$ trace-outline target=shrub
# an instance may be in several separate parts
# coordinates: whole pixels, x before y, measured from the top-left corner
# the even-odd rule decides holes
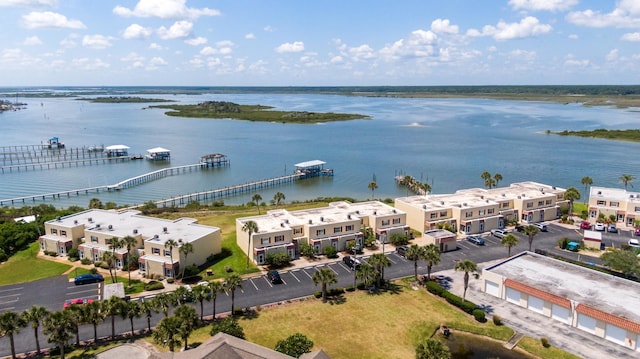
[[[220,332],[237,337],[237,338],[244,339],[245,335],[242,328],[235,319],[231,317],[227,317],[219,321],[214,321],[211,328],[210,333],[213,336]]]
[[[105,262],[100,262],[100,268],[105,269],[109,269],[110,267],[109,263]]]
[[[357,284],[356,288],[359,290],[364,290],[365,288],[365,284],[362,282],[361,282]]]
[[[403,233],[395,233],[390,236],[390,243],[394,245],[395,246],[407,245],[409,242],[410,236]]]
[[[317,291],[313,293],[314,297],[316,298],[320,298],[322,297],[322,293],[321,291]]]
[[[233,268],[232,268],[229,266],[225,266],[224,268],[227,273],[233,272]]]
[[[70,261],[74,261],[79,259],[79,252],[77,248],[72,248],[68,250],[67,255]]]
[[[493,315],[493,321],[494,325],[499,326],[503,325],[502,324],[502,319],[501,317],[497,315]]]
[[[329,258],[338,258],[337,251],[334,246],[329,246],[324,249],[324,254]]]
[[[171,284],[174,283],[174,278],[170,278],[172,277],[168,278],[167,279],[167,283]]]
[[[86,265],[87,265],[91,264],[91,260],[88,258],[84,258],[81,260],[81,264]]]
[[[244,314],[244,310],[241,308],[234,308],[233,315],[236,316],[240,316]]]
[[[162,282],[155,281],[151,281],[144,286],[145,291],[149,291],[163,289],[164,287],[164,286]]]
[[[275,347],[275,350],[295,358],[298,358],[302,355],[310,352],[313,347],[314,343],[301,333],[296,333],[283,340],[278,341]]]
[[[347,286],[345,289],[345,291],[350,292],[356,291],[355,290],[354,286],[350,285],[351,286]]]
[[[479,309],[474,309],[473,311],[473,315],[476,320],[477,321],[482,323],[486,322],[485,312],[483,310]]]
[[[307,243],[301,243],[300,246],[300,253],[301,255],[310,259],[313,259],[317,253],[316,247],[312,246]]]
[[[94,267],[89,270],[91,274],[96,274],[98,273],[98,269]]]
[[[289,255],[285,252],[278,252],[274,253],[269,253],[265,259],[265,263],[269,266],[275,268],[281,268],[287,266],[290,262],[291,259]]]
[[[445,289],[439,284],[438,283],[433,281],[428,281],[430,282],[426,282],[426,287],[429,292],[436,295],[440,296],[444,293]]]
[[[194,264],[193,264],[186,267],[183,274],[183,278],[191,277],[197,275],[199,272],[199,268]]]
[[[334,296],[344,294],[345,292],[343,288],[339,287],[340,288],[332,288],[327,291],[327,295],[330,296]]]
[[[550,347],[550,345],[548,339],[545,337],[541,337],[540,339],[542,346],[546,348]]]

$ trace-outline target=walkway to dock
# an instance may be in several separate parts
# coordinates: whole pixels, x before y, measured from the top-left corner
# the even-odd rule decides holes
[[[18,164],[5,166],[0,166],[0,173],[18,171],[25,170],[23,171],[32,170],[45,170],[63,168],[77,167],[89,165],[110,163],[120,161],[127,161],[133,158],[130,156],[108,157],[101,156],[96,158],[86,158],[74,160],[39,162]]]

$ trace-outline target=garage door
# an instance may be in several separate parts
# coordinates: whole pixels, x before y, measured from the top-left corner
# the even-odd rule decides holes
[[[496,297],[500,297],[499,285],[497,283],[490,281],[486,280],[485,283],[485,292]]]
[[[515,304],[520,305],[520,292],[517,290],[510,288],[507,287],[506,293],[507,297],[507,301]]]
[[[528,309],[539,313],[543,313],[544,305],[544,300],[541,299],[530,295],[528,301]]]
[[[596,321],[596,319],[586,315],[579,313],[578,316],[578,328],[585,331],[592,333],[595,333]]]
[[[606,325],[605,338],[608,340],[621,345],[626,345],[626,334],[627,334],[626,330],[616,326],[609,324]]]
[[[569,324],[569,317],[570,313],[569,309],[553,303],[552,308],[552,318],[566,324]]]

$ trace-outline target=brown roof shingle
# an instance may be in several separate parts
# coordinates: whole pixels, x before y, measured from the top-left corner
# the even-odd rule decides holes
[[[594,318],[614,325],[627,330],[640,334],[640,324],[624,318],[613,315],[583,304],[578,304],[576,311],[583,314],[588,315]]]
[[[547,292],[524,284],[510,279],[505,279],[504,285],[510,288],[518,290],[525,293],[561,306],[567,308],[571,309],[571,302],[567,299]]]

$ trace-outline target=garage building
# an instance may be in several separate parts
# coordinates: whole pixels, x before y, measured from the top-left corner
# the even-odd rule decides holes
[[[482,275],[482,287],[485,292],[509,302],[554,319],[573,327],[590,333],[640,353],[640,312],[635,304],[640,303],[640,283],[627,280],[529,252],[523,252],[518,255],[484,269]]]

